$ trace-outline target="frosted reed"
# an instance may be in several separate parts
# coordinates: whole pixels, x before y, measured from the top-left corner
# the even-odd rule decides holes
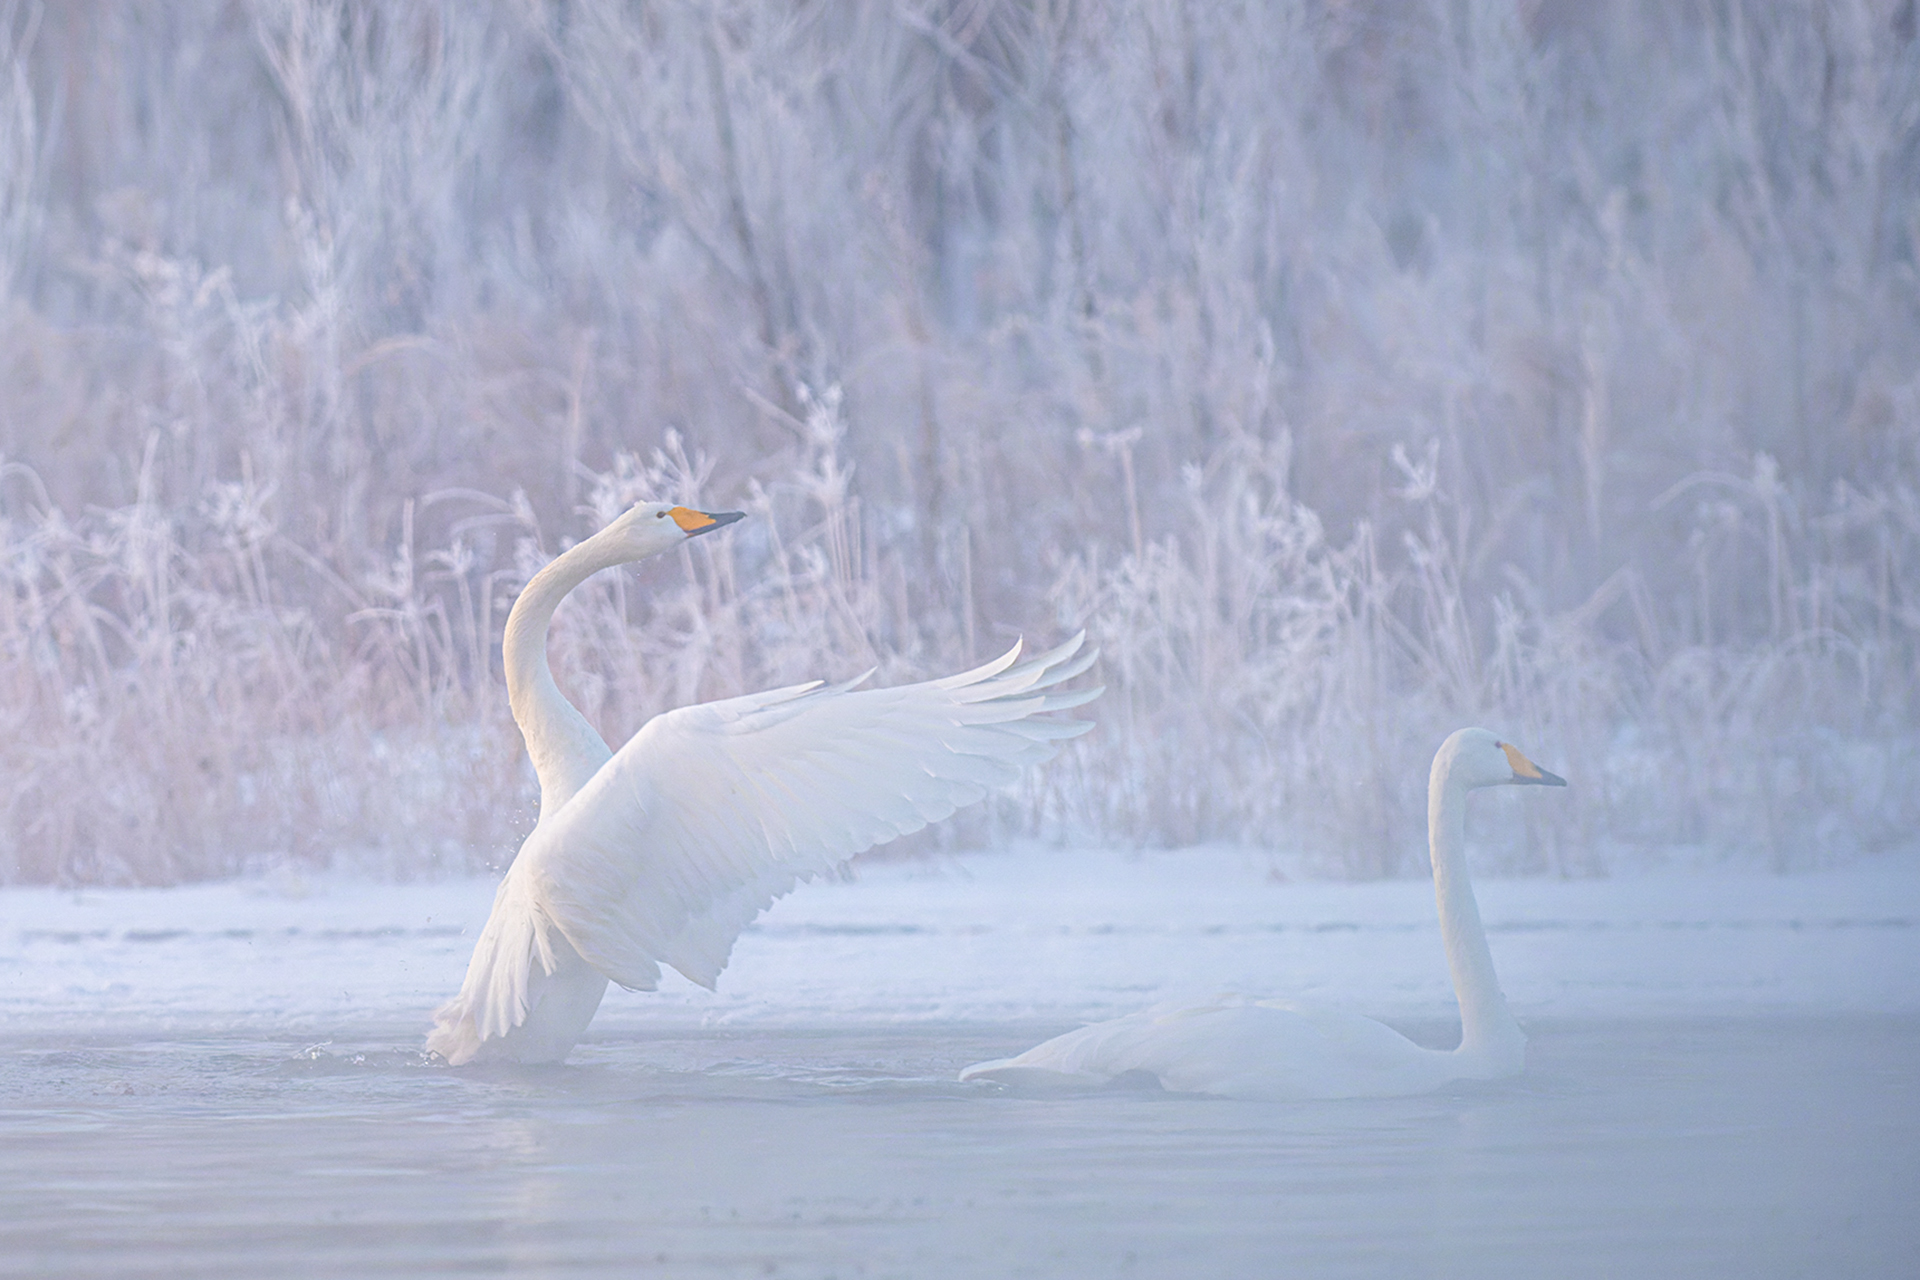
[[[1418,866],[1422,763],[1444,731],[1470,719],[1508,729],[1575,785],[1564,804],[1493,816],[1477,850],[1509,869],[1583,875],[1661,859],[1809,866],[1904,842],[1920,814],[1914,707],[1920,568],[1920,44],[1907,0],[1823,4],[1201,3],[571,3],[479,6],[303,0],[0,4],[0,880],[162,882],[348,857],[397,876],[497,863],[532,819],[533,789],[498,686],[498,633],[514,591],[543,561],[633,497],[669,494],[756,515],[678,561],[594,580],[561,611],[553,641],[560,682],[613,739],[672,703],[812,676],[905,679],[1087,625],[1107,652],[1101,731],[947,841],[1047,838],[1266,846],[1282,874],[1395,875]]]

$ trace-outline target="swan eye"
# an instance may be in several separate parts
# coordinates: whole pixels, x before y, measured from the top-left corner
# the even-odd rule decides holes
[[[656,513],[656,519],[662,519],[666,518],[667,513],[665,511],[661,511]]]

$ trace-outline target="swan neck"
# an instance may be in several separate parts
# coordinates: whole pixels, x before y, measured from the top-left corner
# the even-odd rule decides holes
[[[1519,1069],[1515,1056],[1524,1053],[1524,1038],[1507,1005],[1499,985],[1465,862],[1465,814],[1468,788],[1436,760],[1429,791],[1429,839],[1439,923],[1462,1020],[1462,1041],[1458,1053],[1464,1058],[1487,1058],[1488,1069]]]
[[[556,812],[612,755],[603,738],[559,690],[548,665],[547,644],[551,619],[561,600],[591,574],[622,561],[598,535],[569,549],[535,574],[517,598],[507,622],[503,640],[503,664],[511,711],[524,739],[541,787],[541,818]]]

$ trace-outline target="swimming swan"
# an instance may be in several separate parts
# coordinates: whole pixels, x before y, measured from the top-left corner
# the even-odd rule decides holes
[[[817,682],[672,710],[651,719],[616,754],[560,692],[545,657],[550,619],[563,596],[596,571],[659,554],[743,517],[643,502],[538,571],[520,594],[505,626],[503,657],[509,702],[541,784],[540,816],[499,887],[458,995],[437,1011],[426,1047],[453,1066],[483,1059],[549,1063],[563,1059],[592,1020],[609,979],[631,989],[654,990],[663,963],[711,989],[740,931],[776,897],[863,850],[943,819],[1092,726],[1035,716],[1087,704],[1101,691],[1044,692],[1089,668],[1097,653],[1079,653],[1085,635],[1016,667],[1020,645],[976,670],[921,684],[855,692],[862,678],[824,688]]]
[[[1567,785],[1485,729],[1459,729],[1442,744],[1433,762],[1429,786],[1429,840],[1441,932],[1461,1014],[1462,1041],[1456,1050],[1423,1049],[1381,1023],[1354,1014],[1288,1001],[1227,997],[1197,1005],[1168,1004],[1064,1034],[1012,1058],[980,1063],[963,1070],[960,1080],[989,1079],[1011,1084],[1102,1084],[1131,1071],[1152,1074],[1166,1090],[1244,1098],[1290,1100],[1405,1096],[1427,1092],[1453,1079],[1498,1079],[1522,1072],[1526,1042],[1500,991],[1463,858],[1465,806],[1470,789],[1503,784]]]

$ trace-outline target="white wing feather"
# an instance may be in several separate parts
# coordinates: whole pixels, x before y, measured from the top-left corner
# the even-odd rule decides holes
[[[520,853],[541,908],[590,966],[628,988],[652,989],[662,963],[709,987],[723,969],[739,932],[765,907],[801,880],[831,869],[858,852],[939,821],[1053,754],[1059,741],[1087,731],[1090,723],[1033,717],[1091,702],[1101,691],[1046,692],[1090,667],[1097,652],[1079,653],[1083,635],[1017,667],[1018,648],[974,671],[916,685],[874,690],[806,685],[673,710],[651,719],[560,811],[541,824]]]

